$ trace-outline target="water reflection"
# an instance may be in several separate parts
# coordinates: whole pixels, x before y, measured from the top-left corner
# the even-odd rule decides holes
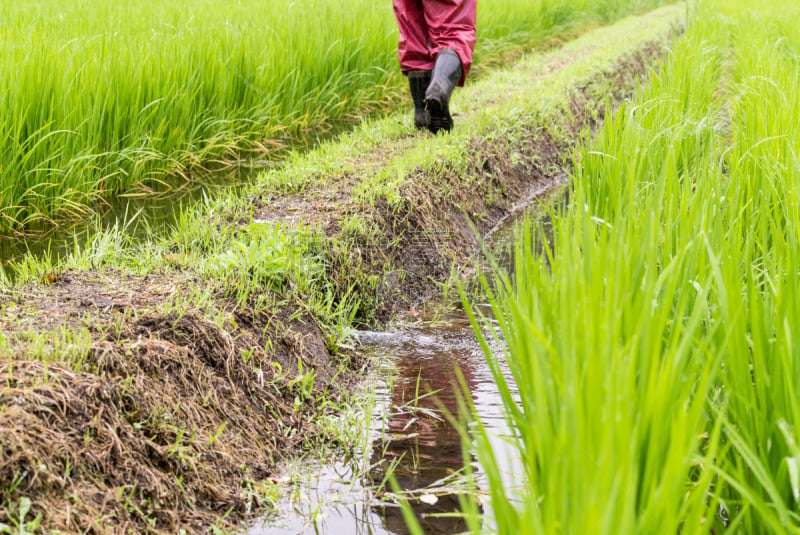
[[[498,437],[509,435],[502,411],[502,403],[490,372],[470,325],[462,311],[444,323],[387,333],[363,332],[358,335],[361,350],[392,366],[377,371],[379,382],[376,391],[378,407],[372,423],[372,441],[364,454],[322,466],[311,464],[302,468],[308,479],[295,482],[295,487],[278,506],[278,514],[266,518],[247,532],[251,535],[272,535],[321,534],[406,535],[410,533],[403,518],[401,508],[380,489],[390,465],[401,488],[414,496],[410,503],[426,533],[441,534],[463,533],[467,524],[458,516],[460,509],[458,494],[468,490],[465,480],[456,477],[464,467],[460,434],[441,413],[441,408],[457,415],[459,392],[456,368],[460,369],[479,415],[487,428]],[[509,457],[498,444],[497,455],[503,462]],[[474,459],[468,456],[467,460],[475,467]]]
[[[467,530],[466,522],[458,514],[461,509],[458,494],[449,493],[445,486],[448,480],[464,472],[464,459],[460,434],[445,415],[459,415],[459,396],[463,395],[458,376],[459,369],[469,392],[476,387],[475,360],[464,345],[429,344],[425,352],[401,350],[397,363],[398,375],[395,380],[384,446],[373,451],[372,462],[376,468],[370,474],[377,485],[383,480],[389,467],[393,467],[393,475],[402,490],[411,493],[409,502],[425,533],[440,534],[460,533]],[[403,535],[409,533],[399,507],[378,505],[374,509],[380,514],[387,532]],[[411,343],[418,349],[426,344]]]

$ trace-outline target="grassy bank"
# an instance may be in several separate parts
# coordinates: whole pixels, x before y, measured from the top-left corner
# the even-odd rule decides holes
[[[405,92],[396,60],[397,33],[390,3],[373,0],[350,2],[346,9],[328,0],[304,2],[246,0],[224,4],[203,0],[190,0],[174,3],[93,0],[68,4],[49,1],[0,2],[0,163],[0,234],[51,227],[64,219],[83,218],[123,194],[143,194],[197,179],[204,169],[231,166],[243,153],[266,158],[290,139],[312,139],[333,122],[391,106]],[[512,52],[570,32],[575,27],[607,22],[631,11],[659,4],[659,0],[586,0],[577,3],[560,0],[496,0],[480,10],[477,62],[497,60]]]
[[[746,2],[707,0],[695,4],[687,33],[632,103],[621,110],[581,152],[569,207],[558,215],[552,248],[540,255],[530,243],[543,239],[528,229],[521,233],[513,281],[504,278],[494,300],[495,314],[509,347],[507,358],[522,397],[519,403],[507,396],[506,405],[525,470],[521,489],[507,491],[485,441],[481,460],[492,476],[492,497],[499,533],[621,533],[796,533],[800,531],[798,466],[800,357],[797,341],[800,312],[798,297],[799,220],[798,153],[800,146],[800,30],[790,22],[800,14],[795,3],[775,0],[754,6]]]
[[[211,199],[186,212],[170,235],[135,240],[123,227],[98,233],[62,261],[30,256],[10,266],[17,275],[0,288],[0,377],[6,379],[0,393],[0,485],[3,489],[0,522],[18,522],[28,499],[33,504],[24,521],[40,516],[44,526],[69,532],[131,530],[164,533],[185,525],[198,532],[214,523],[227,530],[269,504],[270,480],[279,458],[329,435],[318,417],[337,413],[336,399],[364,364],[346,348],[347,331],[354,325],[381,323],[438,289],[478,246],[470,222],[485,232],[533,189],[552,183],[561,174],[576,136],[602,119],[606,97],[616,102],[630,93],[646,63],[661,53],[683,9],[675,6],[598,30],[545,54],[534,55],[459,92],[453,101],[458,123],[451,135],[434,137],[411,130],[406,114],[368,122],[337,141],[289,158],[284,167],[264,172],[245,190]]]

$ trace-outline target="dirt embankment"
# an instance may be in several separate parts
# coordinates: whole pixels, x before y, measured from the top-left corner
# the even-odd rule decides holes
[[[112,272],[74,272],[57,275],[46,285],[0,291],[0,327],[13,343],[0,350],[8,356],[0,366],[0,522],[14,526],[42,519],[38,529],[75,533],[170,533],[233,528],[267,505],[262,499],[279,460],[303,448],[307,440],[321,432],[314,419],[355,382],[364,363],[354,354],[332,353],[327,333],[300,301],[262,306],[259,302],[236,303],[217,287],[208,293],[218,314],[214,321],[191,308],[170,309],[164,302],[209,282],[189,273],[139,277]],[[347,186],[332,195],[340,200],[328,212],[305,198],[288,196],[268,203],[252,201],[261,218],[286,219],[288,213],[302,213],[307,222],[319,221],[329,239],[326,247],[342,293],[349,289],[365,303],[360,320],[381,323],[435,291],[451,274],[451,267],[466,262],[478,244],[471,223],[484,233],[530,192],[554,181],[563,171],[573,140],[603,117],[602,97],[619,100],[631,91],[636,78],[659,52],[660,43],[652,43],[580,89],[562,115],[559,133],[532,118],[529,130],[512,140],[499,136],[474,138],[457,172],[445,164],[430,170],[419,168],[403,188],[401,205],[379,200],[368,206],[348,201]],[[44,332],[66,355],[85,345],[78,364],[31,359]],[[367,237],[344,235],[342,221],[355,214],[380,231]],[[82,329],[84,340],[73,340],[69,326]],[[21,519],[28,498],[32,509]]]

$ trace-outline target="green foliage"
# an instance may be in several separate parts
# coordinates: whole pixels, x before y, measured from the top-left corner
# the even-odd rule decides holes
[[[113,0],[74,2],[1,0],[0,5],[0,151],[0,235],[60,217],[84,218],[96,207],[122,193],[168,187],[172,177],[188,175],[187,170],[215,162],[232,163],[240,151],[270,152],[287,140],[317,136],[319,126],[390,106],[404,90],[396,59],[397,32],[389,1],[358,0],[343,6],[329,0],[292,1],[288,0],[217,2],[210,0],[172,2]],[[544,40],[577,26],[609,20],[633,9],[656,5],[660,0],[494,0],[490,9],[480,8],[478,58],[503,57],[507,51]]]
[[[31,520],[27,520],[31,507],[31,503],[30,499],[26,497],[22,497],[10,516],[11,520],[11,525],[0,523],[0,534],[17,535],[32,535],[37,532],[41,519],[41,514]]]
[[[492,505],[499,533],[708,533],[798,533],[800,413],[797,394],[800,371],[800,348],[795,337],[800,320],[800,241],[800,190],[798,186],[800,135],[800,29],[784,21],[796,20],[800,10],[792,1],[772,0],[756,7],[738,0],[706,0],[696,5],[688,31],[631,105],[621,109],[580,153],[568,209],[559,211],[551,245],[529,225],[520,233],[514,276],[500,275],[491,299],[499,330],[508,347],[506,355],[488,355],[502,393],[524,469],[520,494],[509,490],[484,434],[478,433],[479,456],[491,482]],[[500,366],[506,358],[521,398],[516,400]]]

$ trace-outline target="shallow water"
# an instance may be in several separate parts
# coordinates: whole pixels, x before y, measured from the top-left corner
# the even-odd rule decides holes
[[[466,482],[457,475],[463,473],[464,463],[460,432],[445,418],[443,411],[458,414],[458,396],[462,391],[458,383],[457,368],[461,372],[479,416],[494,439],[495,451],[502,465],[513,466],[513,458],[502,438],[509,434],[493,377],[465,314],[453,313],[445,323],[415,327],[396,332],[360,332],[357,336],[361,350],[387,365],[376,371],[376,409],[371,425],[372,445],[357,458],[334,463],[329,466],[301,466],[299,470],[308,469],[310,474],[295,482],[295,489],[276,507],[279,512],[249,529],[248,534],[409,534],[399,507],[394,501],[386,498],[379,489],[390,465],[401,489],[424,497],[425,502],[412,498],[410,502],[426,533],[458,533],[466,530],[466,524],[458,516],[438,516],[459,511],[458,493],[467,491]]]
[[[57,226],[32,224],[26,227],[26,236],[0,235],[0,269],[5,269],[7,276],[13,279],[14,273],[8,266],[30,254],[36,258],[48,257],[54,262],[69,255],[74,251],[76,243],[83,248],[99,233],[115,227],[125,229],[127,235],[136,240],[151,239],[167,234],[175,225],[179,217],[186,209],[223,190],[242,188],[253,182],[260,172],[280,166],[292,151],[308,151],[350,130],[355,123],[355,119],[345,118],[320,127],[295,138],[276,140],[277,150],[258,159],[248,158],[228,162],[222,168],[197,171],[188,181],[178,178],[163,177],[162,182],[151,185],[148,193],[140,195],[124,195],[108,200],[107,205],[99,208],[97,214],[76,222],[65,221]],[[369,115],[379,117],[382,113]]]
[[[453,534],[467,531],[466,523],[460,516],[459,494],[469,493],[477,497],[487,523],[492,516],[481,489],[485,481],[473,456],[463,454],[460,430],[450,423],[443,413],[458,414],[461,375],[478,416],[489,434],[499,466],[506,469],[504,476],[508,489],[521,484],[516,478],[520,465],[509,443],[510,430],[503,414],[503,406],[494,378],[465,312],[459,309],[433,322],[421,322],[390,332],[361,332],[357,334],[358,348],[378,362],[372,384],[376,401],[365,446],[351,457],[320,466],[320,460],[307,461],[286,471],[295,478],[286,484],[291,489],[277,505],[275,513],[259,521],[247,531],[248,535],[345,534],[409,534],[399,506],[381,487],[390,465],[426,534]],[[513,248],[516,223],[525,215],[542,231],[547,242],[552,241],[552,221],[541,205],[567,201],[567,187],[557,187],[532,197],[528,209],[520,209],[488,234],[487,242],[495,257],[495,262],[480,262],[479,270],[490,270],[491,265],[513,274]],[[474,469],[477,489],[459,475],[464,473],[465,461]],[[508,370],[502,371],[516,398],[517,392]],[[494,341],[493,354],[502,352],[501,342]],[[489,315],[487,306],[479,304],[475,306]]]
[[[252,174],[249,167],[241,166],[231,171],[216,174],[213,181],[192,183],[186,182],[177,182],[172,186],[163,186],[163,191],[140,197],[120,197],[111,201],[101,212],[83,221],[63,223],[58,227],[30,225],[27,229],[28,237],[0,236],[0,268],[4,268],[30,254],[36,258],[49,257],[53,263],[66,257],[74,251],[76,245],[84,249],[98,233],[117,227],[124,230],[132,239],[143,240],[161,236],[173,228],[180,214],[189,207],[225,189],[240,187],[246,183],[245,175]],[[7,276],[13,276],[13,270],[8,269]]]

